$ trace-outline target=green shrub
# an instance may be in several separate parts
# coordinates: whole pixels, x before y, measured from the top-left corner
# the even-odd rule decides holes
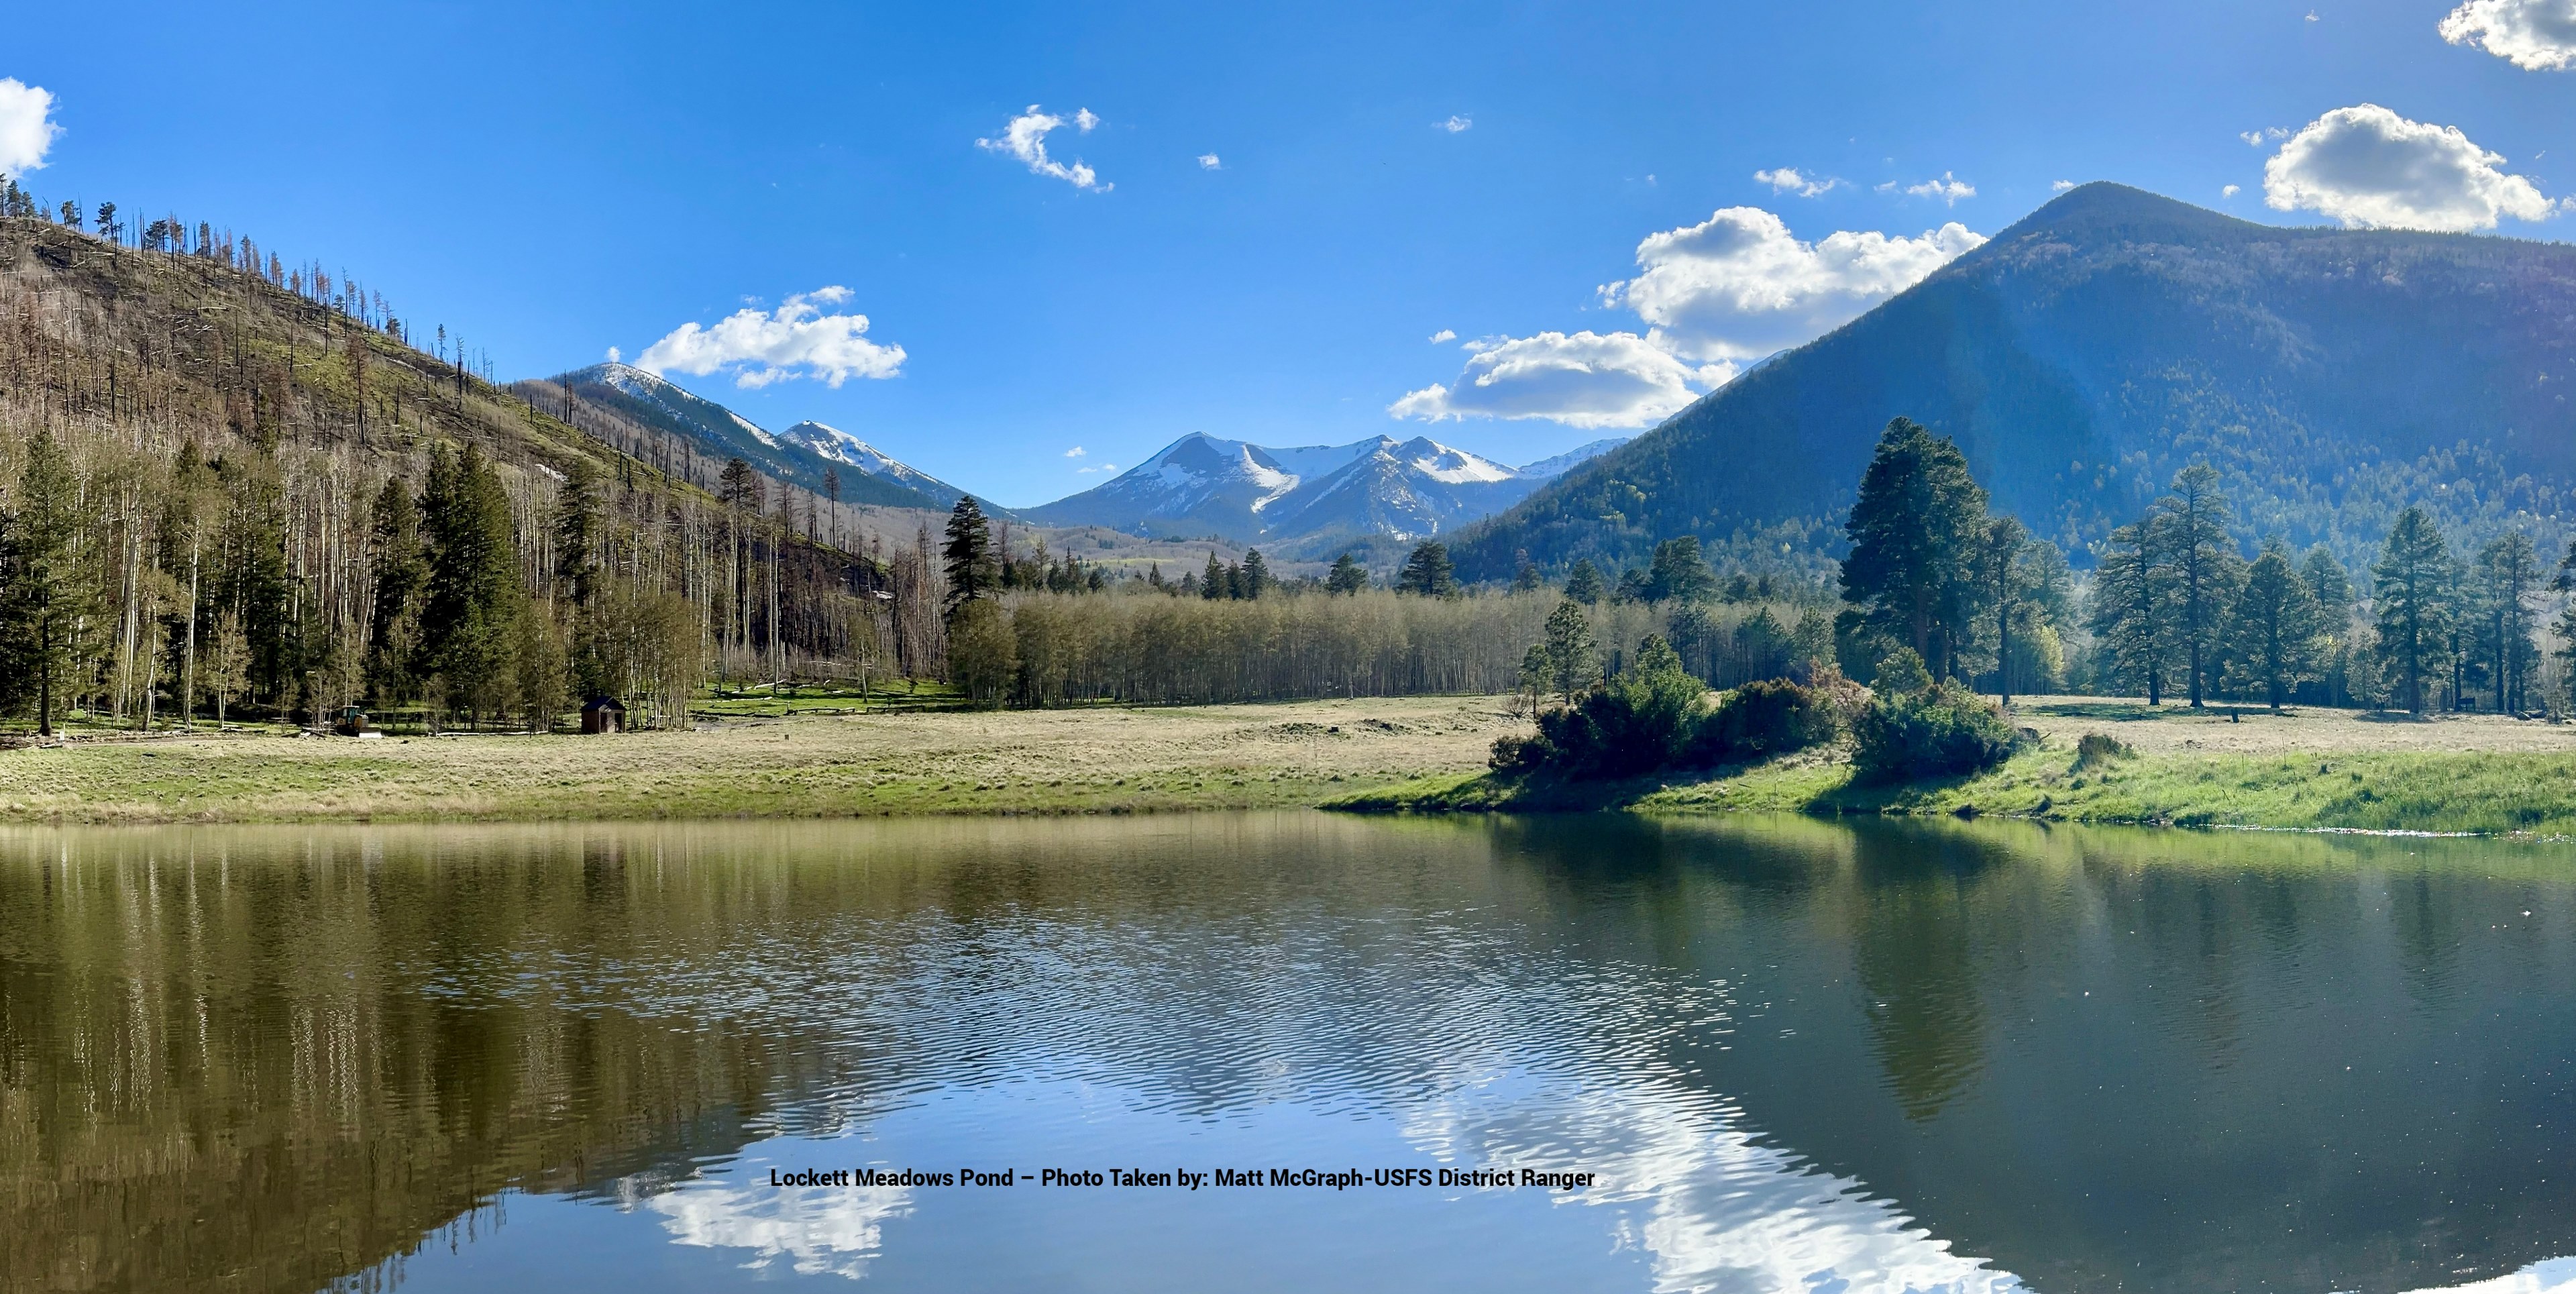
[[[1498,739],[1489,762],[1497,769],[1545,770],[1567,778],[1603,779],[1639,776],[1671,764],[1682,754],[1697,729],[1705,706],[1705,688],[1661,637],[1650,635],[1640,645],[1633,665],[1616,678],[1589,690],[1572,706],[1540,713],[1536,737]]]
[[[1808,687],[1783,679],[1750,683],[1731,692],[1715,711],[1700,721],[1683,761],[1697,767],[1751,762],[1831,742],[1841,735],[1844,724],[1833,694],[1826,686]]]
[[[1885,782],[1977,772],[2004,762],[2020,740],[1997,706],[1947,680],[1919,691],[1880,694],[1862,713],[1855,727],[1854,765],[1860,780]]]
[[[2135,751],[2109,734],[2098,733],[2084,733],[2077,744],[2077,757],[2072,769],[2082,770],[2106,765],[2112,761],[2131,757]]]

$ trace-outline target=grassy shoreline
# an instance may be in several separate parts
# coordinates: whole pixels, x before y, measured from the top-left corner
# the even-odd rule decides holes
[[[1511,721],[1498,698],[1429,697],[1206,707],[748,717],[678,733],[640,732],[607,737],[468,735],[380,739],[298,738],[278,731],[140,740],[75,740],[63,746],[0,751],[0,822],[93,823],[384,821],[508,821],[1144,812],[1314,806],[1346,790],[1472,770]]]
[[[1454,774],[1344,794],[1325,807],[1363,813],[1540,812],[1597,809],[1680,815],[1744,811],[2019,818],[2068,823],[2547,836],[2576,835],[2576,727],[2482,716],[2421,720],[2346,712],[2190,711],[2088,699],[2050,698],[2019,707],[2015,718],[2040,732],[2040,741],[1998,768],[1975,776],[1884,786],[1859,785],[1841,752],[1806,753],[1760,765],[1613,783],[1519,781],[1490,774]],[[2134,752],[2089,768],[2076,764],[2075,741],[2086,732],[2109,732]]]
[[[1309,807],[1376,813],[1623,811],[1681,816],[1742,811],[2014,817],[2050,822],[2576,836],[2576,727],[2482,716],[2426,721],[2334,711],[2229,714],[2083,698],[2043,698],[2017,706],[2016,720],[2040,732],[2040,744],[1979,777],[1887,787],[1856,787],[1838,751],[1686,776],[1604,784],[1510,783],[1485,770],[1493,738],[1527,729],[1494,697],[1431,697],[1174,708],[741,717],[684,733],[302,740],[272,733],[106,741],[0,752],[0,823],[507,821],[1121,813]],[[2075,768],[2074,743],[2085,732],[2110,732],[2135,752],[2099,768]]]

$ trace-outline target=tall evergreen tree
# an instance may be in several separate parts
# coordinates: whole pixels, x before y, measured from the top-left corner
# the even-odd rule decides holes
[[[556,498],[555,537],[556,578],[574,609],[588,608],[595,594],[600,542],[601,509],[598,476],[587,459],[576,458]]]
[[[2539,656],[2533,641],[2533,617],[2527,601],[2541,581],[2538,555],[2528,536],[2516,529],[2491,540],[2478,554],[2475,604],[2478,614],[2477,646],[2493,685],[2497,712],[2510,713],[2526,708],[2530,677]]]
[[[1434,597],[1452,596],[1458,591],[1449,554],[1445,545],[1435,541],[1426,541],[1413,549],[1400,571],[1396,585],[1398,591]]]
[[[1658,602],[1673,600],[1696,602],[1713,598],[1717,591],[1717,580],[1703,558],[1700,541],[1695,535],[1661,541],[1654,550],[1647,578],[1646,600]]]
[[[518,692],[517,652],[521,639],[518,617],[525,612],[526,586],[519,569],[509,498],[497,472],[482,458],[479,448],[469,443],[461,455],[434,452],[421,512],[429,566],[422,613],[424,675],[436,675],[445,683],[446,703],[476,719],[502,710]]]
[[[1357,563],[1349,552],[1344,552],[1336,558],[1327,576],[1326,587],[1330,594],[1354,594],[1367,588],[1369,582],[1366,570]]]
[[[946,524],[942,556],[947,588],[943,611],[953,621],[958,609],[978,599],[999,593],[1000,570],[988,519],[973,496],[961,494]]]
[[[2452,616],[2449,593],[2456,567],[2447,543],[2422,506],[2410,506],[2396,519],[2373,571],[2379,647],[2396,702],[2417,715],[2429,711],[2433,699],[2427,683],[2443,669]]]
[[[2102,551],[2091,593],[2091,630],[2110,658],[2111,673],[2128,686],[2144,693],[2150,706],[2160,705],[2167,677],[2176,655],[2173,581],[2159,546],[2160,530],[2142,522],[2114,529]]]
[[[1551,688],[1565,704],[1572,705],[1575,695],[1590,688],[1599,676],[1598,654],[1588,612],[1582,603],[1569,596],[1563,598],[1545,623],[1545,648]]]
[[[2258,558],[2250,565],[2230,619],[2226,649],[2227,673],[2237,685],[2263,693],[2271,710],[2278,712],[2294,687],[2317,673],[2324,653],[2324,617],[2309,584],[2292,566],[2281,540],[2267,539]]]
[[[2228,531],[2229,503],[2219,488],[2219,474],[2206,464],[2196,463],[2176,474],[2167,497],[2159,501],[2152,523],[2162,533],[2159,546],[2170,569],[2173,589],[2176,641],[2192,708],[2202,708],[2208,684],[2215,678],[2228,609],[2233,605],[2244,564]]]
[[[2300,576],[2317,602],[2325,655],[2319,668],[2328,704],[2350,704],[2353,699],[2353,683],[2355,664],[2368,665],[2356,659],[2356,643],[2351,623],[2354,597],[2350,576],[2323,543],[2312,546],[2300,564]]]
[[[1844,597],[1858,608],[1861,629],[1913,648],[1937,677],[1957,677],[1979,607],[1974,565],[1976,548],[1985,531],[1987,499],[1954,443],[1903,417],[1886,426],[1863,477],[1846,529],[1853,548],[1841,571]]]
[[[34,704],[39,735],[52,736],[56,715],[76,697],[94,623],[95,588],[81,549],[87,523],[80,480],[66,452],[50,431],[39,428],[29,439],[13,509],[6,519],[5,564],[0,564],[0,632],[0,673],[15,705]]]
[[[369,645],[366,668],[367,686],[379,705],[400,705],[413,694],[420,644],[419,611],[428,576],[420,532],[419,511],[403,480],[390,477],[379,492],[373,505],[371,545],[377,575],[369,622]]]
[[[1512,587],[1515,592],[1534,592],[1541,588],[1543,583],[1539,569],[1530,558],[1526,548],[1515,552],[1515,573]]]
[[[1248,549],[1240,570],[1238,581],[1237,596],[1246,599],[1256,599],[1273,586],[1273,579],[1268,569],[1266,562],[1257,549]]]
[[[1597,605],[1602,599],[1605,591],[1598,567],[1588,558],[1578,558],[1570,569],[1565,591],[1566,596],[1585,606]]]
[[[2001,516],[1989,519],[1975,555],[1975,568],[1990,624],[1995,632],[1995,656],[1999,704],[2010,707],[2013,648],[2017,640],[2028,641],[2063,613],[2067,596],[2067,576],[2063,557],[2048,541],[2032,537],[2016,518]]]
[[[1233,596],[1234,581],[1231,568],[1220,560],[1216,552],[1211,550],[1199,583],[1199,595],[1206,600],[1226,600]]]

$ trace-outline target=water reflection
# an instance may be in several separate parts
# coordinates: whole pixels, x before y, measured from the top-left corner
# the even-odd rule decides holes
[[[1078,823],[23,833],[0,837],[0,1288],[114,1289],[519,1286],[579,1251],[573,1284],[692,1288],[797,1277],[882,1287],[1304,1288],[1317,1284],[1758,1290],[2275,1289],[2556,1288],[2576,1247],[2569,851],[2531,846],[1757,820],[1386,823],[1286,814]],[[1014,1158],[1089,1166],[1529,1164],[1600,1172],[1584,1195],[1386,1191],[1163,1196],[768,1187],[769,1166],[950,1166]]]

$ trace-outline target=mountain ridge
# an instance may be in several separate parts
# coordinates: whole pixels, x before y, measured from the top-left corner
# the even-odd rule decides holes
[[[2554,539],[2576,488],[2576,415],[2557,384],[2576,379],[2576,246],[2482,236],[2259,225],[2124,186],[2097,182],[2062,195],[1860,318],[1769,362],[1458,536],[1460,571],[1473,579],[1506,577],[1519,550],[1558,570],[1580,556],[1622,565],[1641,561],[1656,539],[1689,533],[1738,568],[1825,570],[1868,448],[1888,418],[1907,415],[1957,439],[1998,503],[2076,554],[2143,508],[2182,464],[2202,457],[2220,468],[2237,500],[2240,537],[2275,532],[2361,559],[2405,502],[2428,502],[2452,528],[2478,533],[2518,524]]]
[[[1403,440],[1382,434],[1341,445],[1270,447],[1191,432],[1101,486],[1022,511],[1028,519],[1048,524],[1092,524],[1130,531],[1218,535],[1242,542],[1267,543],[1290,557],[1339,545],[1385,541],[1407,543],[1446,532],[1507,505],[1616,440],[1603,440],[1517,469],[1419,435]]]

